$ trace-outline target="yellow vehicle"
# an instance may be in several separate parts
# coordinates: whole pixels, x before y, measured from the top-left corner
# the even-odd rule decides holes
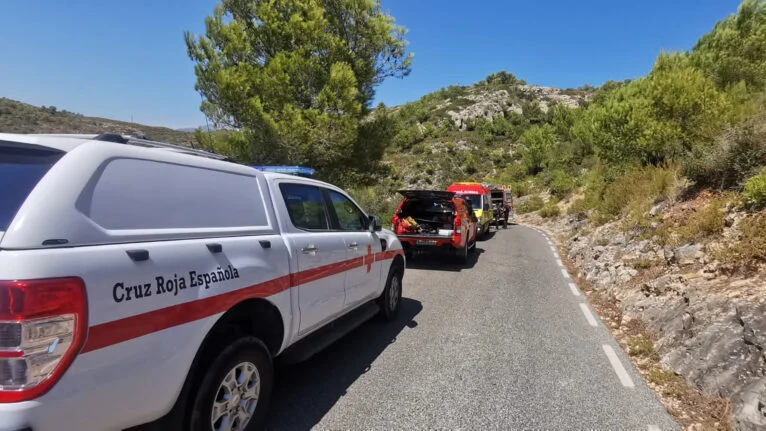
[[[454,193],[459,197],[463,198],[470,203],[478,220],[477,225],[477,232],[485,236],[489,232],[491,223],[493,219],[493,212],[491,204],[491,199],[490,188],[480,183],[474,182],[457,182],[450,185],[446,190]]]

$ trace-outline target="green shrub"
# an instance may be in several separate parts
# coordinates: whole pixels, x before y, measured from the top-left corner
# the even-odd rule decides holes
[[[745,201],[746,205],[754,209],[760,209],[766,207],[766,168],[759,173],[759,174],[752,177],[745,182],[744,190],[742,194]]]
[[[757,173],[766,160],[766,133],[759,133],[754,129],[755,125],[766,123],[766,114],[761,114],[740,125],[729,130],[719,137],[711,147],[699,150],[687,157],[684,161],[684,174],[701,186],[706,186],[721,189],[726,189],[740,187],[745,180]]]
[[[516,213],[522,214],[536,211],[541,209],[545,204],[543,200],[540,196],[533,196],[528,199],[521,204],[516,208]]]
[[[474,174],[478,171],[477,163],[473,155],[469,153],[464,156],[466,157],[465,158],[464,169],[467,174]]]
[[[560,209],[558,205],[557,205],[555,201],[551,200],[542,207],[539,212],[540,216],[544,218],[549,218],[557,216],[560,214]]]
[[[436,135],[436,127],[430,122],[426,122],[422,124],[423,128],[423,132],[422,132],[424,137],[431,137]]]
[[[404,149],[409,149],[414,145],[420,142],[425,138],[419,126],[417,124],[402,129],[396,134],[394,138],[394,142],[399,148]]]
[[[500,176],[501,182],[505,183],[509,183],[516,182],[523,180],[526,176],[527,171],[526,167],[522,164],[516,163],[511,163],[504,169]]]
[[[591,208],[588,203],[588,201],[584,198],[578,198],[572,202],[567,211],[567,213],[571,215],[574,214],[587,214]]]
[[[424,144],[417,144],[413,146],[411,150],[413,154],[424,154],[431,151],[429,150],[431,149],[427,148]]]
[[[646,357],[650,356],[655,353],[653,342],[647,337],[642,337],[631,341],[628,343],[629,351],[630,356],[642,357]]]
[[[350,195],[361,207],[367,214],[380,216],[384,225],[390,221],[397,206],[400,201],[400,196],[396,195],[382,185],[378,185],[369,187],[350,189],[346,190]]]
[[[610,182],[609,173],[598,167],[587,179],[585,207],[595,208],[595,212],[591,214],[591,220],[598,225],[616,219],[622,215],[631,214],[638,216],[648,211],[653,203],[669,198],[676,193],[677,167],[660,167],[649,166],[630,169]]]
[[[510,185],[512,192],[514,196],[519,197],[525,196],[529,194],[531,190],[530,184],[526,181],[521,181],[519,182],[515,182]]]
[[[500,167],[504,166],[507,162],[508,154],[504,151],[500,150],[496,150],[491,153],[491,157],[492,161],[496,166]]]
[[[561,199],[569,195],[573,191],[576,186],[576,180],[565,172],[561,170],[554,170],[552,173],[552,177],[549,186],[552,194],[560,199]]]

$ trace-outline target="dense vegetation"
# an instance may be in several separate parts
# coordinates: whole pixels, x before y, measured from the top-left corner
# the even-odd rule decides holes
[[[661,178],[680,173],[692,180],[698,188],[745,190],[749,207],[758,208],[766,203],[758,192],[758,173],[766,163],[766,134],[764,100],[764,73],[766,65],[766,3],[755,0],[745,0],[737,13],[718,23],[711,32],[702,37],[691,52],[661,53],[648,76],[609,90],[601,90],[597,101],[584,110],[571,128],[574,146],[594,153],[600,165],[597,174],[582,178],[586,186],[586,202],[578,207],[583,210],[594,210],[600,216],[608,218],[622,215],[633,206],[647,205],[646,199],[655,199],[666,187],[658,187],[645,194],[641,203],[619,196],[627,190],[613,192],[622,202],[612,202],[609,191],[621,188],[620,179],[647,173],[647,181],[668,183]],[[639,179],[633,177],[631,181],[634,185]]]

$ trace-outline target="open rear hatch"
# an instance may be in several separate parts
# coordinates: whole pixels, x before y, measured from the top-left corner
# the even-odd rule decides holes
[[[396,233],[401,236],[420,236],[449,238],[454,234],[455,209],[452,200],[454,192],[422,190],[402,190],[398,192],[406,198],[396,215],[394,228]]]

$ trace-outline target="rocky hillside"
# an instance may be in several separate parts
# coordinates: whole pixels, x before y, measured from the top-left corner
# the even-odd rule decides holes
[[[155,140],[171,143],[190,146],[195,142],[193,133],[185,132],[163,127],[156,127],[95,117],[89,117],[52,107],[39,107],[5,98],[0,98],[0,132],[13,133],[71,133],[88,134],[113,133],[143,136]]]
[[[398,122],[398,132],[394,138],[394,144],[388,151],[384,161],[391,167],[392,177],[402,186],[412,188],[440,188],[457,179],[482,181],[494,178],[511,162],[519,160],[524,144],[518,140],[531,126],[552,123],[555,110],[572,109],[586,105],[595,89],[587,86],[579,89],[562,89],[531,85],[507,72],[498,72],[471,86],[451,86],[427,95],[415,102],[389,109]]]

